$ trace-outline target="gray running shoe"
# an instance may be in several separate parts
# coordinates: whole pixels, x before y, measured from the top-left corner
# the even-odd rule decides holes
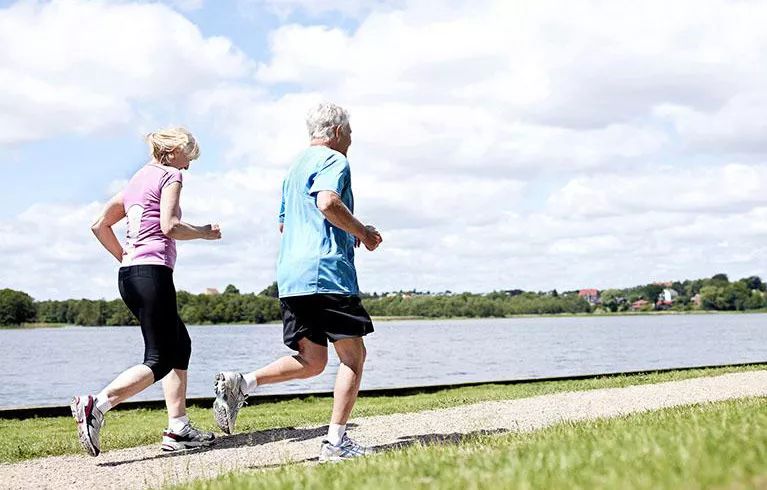
[[[213,412],[214,418],[217,424],[224,433],[229,434],[234,432],[235,424],[238,413],[241,407],[246,404],[247,394],[242,391],[242,385],[243,377],[241,373],[235,372],[221,372],[216,375],[214,387],[216,398],[213,405]]]
[[[319,463],[336,462],[369,455],[375,452],[372,448],[368,447],[362,446],[354,441],[345,433],[339,445],[333,445],[325,439],[322,443],[319,459]]]
[[[104,415],[95,407],[95,399],[92,395],[75,396],[71,402],[70,406],[72,414],[76,422],[79,439],[82,446],[91,456],[98,456],[100,453],[100,431],[104,425]]]
[[[177,432],[167,429],[163,433],[163,437],[161,449],[168,452],[211,446],[214,441],[215,437],[214,433],[201,431],[191,425],[189,422],[181,431]]]

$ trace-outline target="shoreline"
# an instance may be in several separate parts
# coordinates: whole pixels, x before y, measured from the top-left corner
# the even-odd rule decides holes
[[[767,314],[767,309],[757,309],[759,310],[733,311],[706,310],[672,311],[622,312],[598,313],[521,314],[498,317],[437,317],[415,316],[371,316],[372,320],[376,322],[409,321],[442,321],[475,320],[525,319],[532,318],[590,318],[649,316],[670,316],[701,315],[722,315]],[[50,328],[83,327],[92,328],[102,328],[107,325],[82,325],[58,323],[31,323],[29,324],[0,326],[0,330],[28,330]],[[271,322],[257,323],[240,322],[232,323],[208,323],[189,325],[190,327],[205,326],[246,326],[251,327],[256,326],[279,325],[282,321],[276,320]],[[138,327],[134,325],[115,325],[110,327],[124,328]]]

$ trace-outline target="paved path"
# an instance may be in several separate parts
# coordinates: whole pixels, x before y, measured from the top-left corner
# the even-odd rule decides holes
[[[489,431],[533,431],[559,422],[613,417],[661,408],[756,396],[767,396],[767,371],[755,371],[657,384],[554,394],[517,400],[486,402],[452,408],[415,413],[379,416],[353,420],[350,433],[361,443],[386,448],[401,446],[416,441],[458,441],[465,434]],[[268,467],[293,462],[305,462],[315,460],[326,426],[265,431],[222,437],[212,449],[182,454],[162,454],[156,445],[104,452],[98,459],[79,455],[42,458],[14,464],[0,464],[0,488],[95,488],[144,489],[203,478],[211,478],[232,470]]]

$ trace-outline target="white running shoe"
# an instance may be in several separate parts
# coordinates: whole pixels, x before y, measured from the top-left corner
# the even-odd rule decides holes
[[[74,397],[70,405],[72,413],[77,425],[78,434],[81,445],[91,456],[98,456],[100,453],[100,439],[99,434],[101,429],[104,425],[104,415],[95,407],[95,397],[88,395]]]
[[[213,405],[213,412],[214,418],[217,424],[224,433],[229,434],[234,432],[235,424],[238,413],[241,407],[246,404],[247,394],[242,392],[243,377],[241,373],[235,372],[221,372],[216,375],[214,387],[216,398]]]
[[[191,425],[191,423],[187,423],[181,431],[177,432],[167,429],[163,433],[163,437],[161,449],[168,452],[211,446],[215,439],[214,433],[201,431]]]
[[[319,459],[319,463],[336,462],[366,456],[374,453],[375,451],[369,447],[362,446],[354,441],[345,433],[341,441],[337,446],[332,444],[326,439],[322,443]]]

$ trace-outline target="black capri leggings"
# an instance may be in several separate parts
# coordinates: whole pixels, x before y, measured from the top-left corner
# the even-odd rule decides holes
[[[119,290],[124,302],[140,323],[145,346],[143,363],[153,371],[155,381],[162,379],[173,369],[187,369],[191,353],[191,341],[187,329],[178,314],[175,289],[172,269],[159,265],[135,265],[119,269]]]

